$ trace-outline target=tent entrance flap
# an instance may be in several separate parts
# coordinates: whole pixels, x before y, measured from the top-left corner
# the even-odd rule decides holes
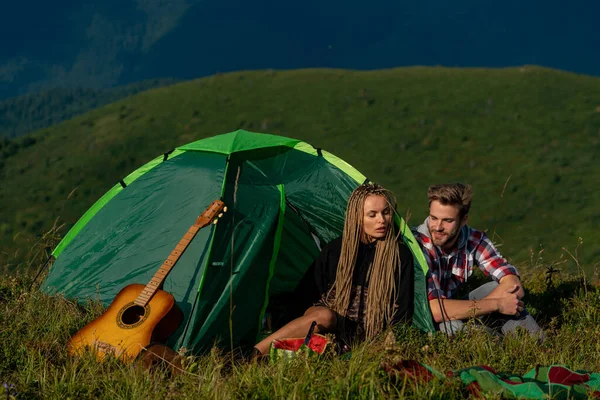
[[[317,244],[318,239],[315,239],[308,226],[295,209],[289,205],[285,208],[283,230],[282,228],[280,247],[275,265],[274,272],[269,285],[269,301],[266,309],[267,319],[267,329],[275,330],[291,320],[300,316],[314,303],[314,293],[298,292],[299,283],[303,278],[313,261],[318,255],[320,250]]]
[[[229,169],[224,199],[229,209],[216,226],[215,238],[211,252],[211,256],[206,268],[203,286],[186,335],[180,345],[187,348],[206,349],[216,342],[227,348],[230,343],[237,345],[252,346],[260,328],[258,321],[263,306],[270,273],[268,267],[273,254],[277,222],[280,210],[280,192],[276,185],[254,185],[251,178],[252,172],[243,170],[237,177],[237,168],[232,165]]]
[[[265,314],[269,301],[270,284],[274,274],[280,248],[283,228],[285,220],[284,219],[285,209],[286,203],[284,186],[281,184],[277,186],[280,193],[280,197],[279,212],[274,237],[273,250],[271,258],[269,262],[269,275],[266,284],[266,289],[264,293],[264,302],[257,323],[259,330],[257,333],[257,337],[255,341],[258,342],[262,333],[262,329],[263,325],[262,322],[265,317]]]

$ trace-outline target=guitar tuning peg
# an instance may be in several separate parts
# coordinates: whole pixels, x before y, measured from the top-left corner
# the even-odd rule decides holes
[[[219,213],[218,216],[220,219],[223,215],[223,213]]]
[[[227,212],[227,208],[226,206],[223,208],[223,212]]]
[[[214,221],[213,219],[213,224],[215,224],[216,225],[218,221],[216,218]]]

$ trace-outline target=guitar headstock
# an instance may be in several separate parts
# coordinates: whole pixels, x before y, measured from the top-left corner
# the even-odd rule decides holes
[[[219,199],[216,199],[211,203],[197,219],[196,224],[200,226],[200,228],[206,227],[208,225],[212,222],[216,224],[217,220],[227,211],[227,207],[226,207],[224,202]]]

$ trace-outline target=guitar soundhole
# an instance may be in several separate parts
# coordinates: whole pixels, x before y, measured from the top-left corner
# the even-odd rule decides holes
[[[143,307],[138,305],[133,305],[124,310],[121,316],[121,320],[124,325],[134,326],[139,323],[143,321],[147,310]]]

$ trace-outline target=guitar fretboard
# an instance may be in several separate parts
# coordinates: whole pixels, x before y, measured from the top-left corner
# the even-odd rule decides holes
[[[160,288],[168,274],[201,228],[199,224],[194,224],[189,228],[187,233],[182,238],[177,245],[164,262],[134,302],[137,305],[145,307],[156,292]]]
[[[210,206],[197,218],[195,222],[188,230],[186,234],[182,237],[177,245],[158,270],[133,303],[139,306],[145,307],[162,285],[166,277],[174,266],[200,229],[208,225],[216,216],[220,217],[222,215],[221,211],[225,212],[226,208],[224,204],[221,200],[214,200]],[[214,219],[215,224],[217,219]]]

